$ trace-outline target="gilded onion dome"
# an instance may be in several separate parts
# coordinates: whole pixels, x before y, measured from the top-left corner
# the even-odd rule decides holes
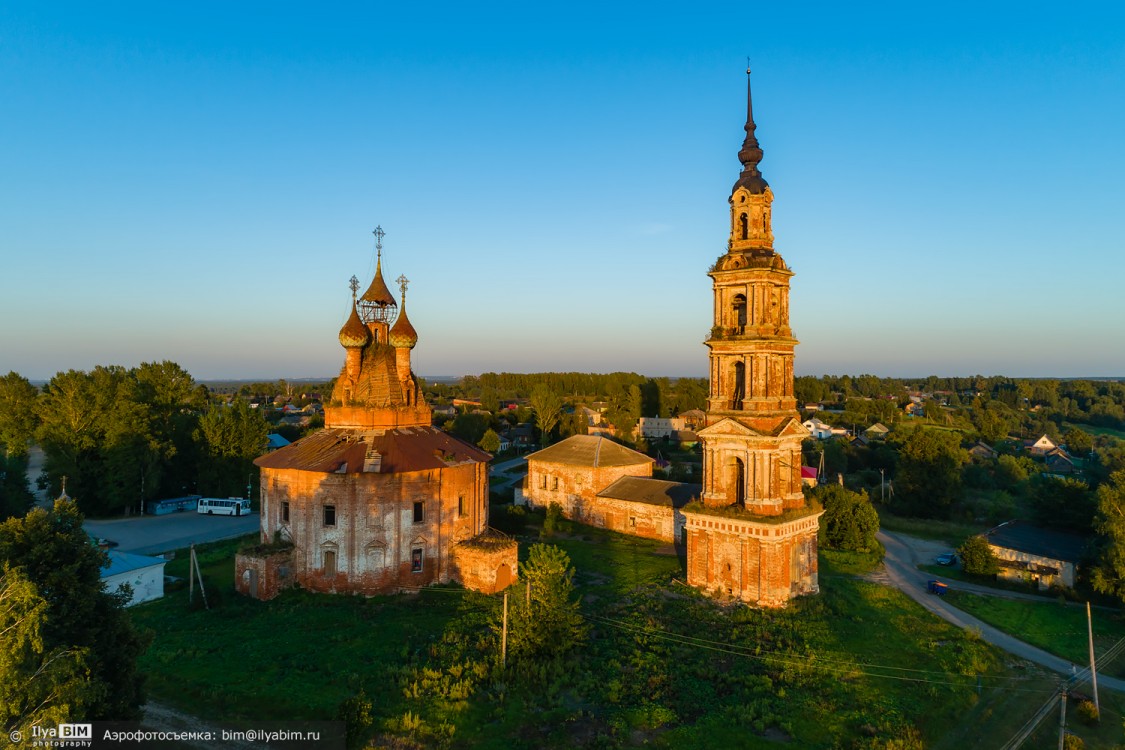
[[[404,289],[399,314],[394,326],[389,330],[388,341],[394,348],[402,348],[413,349],[417,343],[418,336],[416,331],[408,319],[406,311],[405,300],[405,291]]]
[[[369,330],[360,319],[353,299],[353,305],[348,319],[339,332],[339,341],[344,348],[361,348],[367,346],[371,340],[371,334]]]

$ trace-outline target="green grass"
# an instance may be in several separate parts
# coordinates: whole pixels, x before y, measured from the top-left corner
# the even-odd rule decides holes
[[[1013,733],[1040,702],[1040,692],[1013,702],[1010,677],[1020,677],[994,649],[936,618],[896,590],[855,577],[875,567],[879,556],[821,551],[821,595],[798,599],[783,611],[768,611],[717,603],[682,585],[683,567],[671,546],[566,522],[551,540],[570,554],[583,610],[593,626],[587,645],[541,683],[525,683],[495,671],[496,639],[486,622],[498,612],[499,598],[438,586],[416,595],[363,598],[288,591],[267,604],[233,594],[233,555],[241,542],[224,542],[198,549],[202,569],[218,605],[213,611],[188,608],[186,589],[130,610],[138,624],[155,632],[154,644],[140,660],[152,697],[208,719],[332,718],[339,703],[362,688],[374,700],[375,729],[385,737],[414,738],[421,746],[494,749],[649,746],[659,748],[765,748],[787,738],[792,748],[871,747],[929,747],[960,731],[966,741],[948,747],[972,746],[963,717],[975,715],[976,728],[999,738],[1013,723]],[[521,555],[537,538],[537,515],[521,539]],[[186,576],[186,553],[169,563],[168,574]],[[401,722],[407,711],[420,718],[422,729],[408,730]],[[1050,690],[1040,679],[1027,689]],[[982,674],[983,693],[976,695],[977,674]],[[477,668],[480,679],[463,678]]]
[[[1110,428],[1077,423],[1064,422],[1064,429],[1075,428],[1080,429],[1085,432],[1094,435],[1112,436],[1120,440],[1125,440],[1125,431]]]
[[[945,598],[949,603],[1009,634],[1051,653],[1080,664],[1088,662],[1088,633],[1085,607],[1080,605],[1064,605],[1057,600],[1040,602],[1025,600],[988,597],[960,591],[949,591]],[[1096,654],[1102,654],[1125,636],[1125,621],[1120,613],[1096,609],[1092,613],[1095,649]],[[1125,659],[1118,659],[1108,667],[1108,674],[1125,678]]]
[[[991,526],[985,524],[967,523],[951,521],[902,517],[881,509],[879,512],[880,526],[883,530],[902,533],[918,537],[942,541],[955,547],[961,544],[967,537],[987,531]]]

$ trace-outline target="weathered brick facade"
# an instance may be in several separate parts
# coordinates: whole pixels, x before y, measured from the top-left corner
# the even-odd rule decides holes
[[[546,508],[553,502],[559,503],[565,518],[627,534],[670,542],[681,541],[685,518],[678,509],[699,494],[699,486],[652,479],[653,460],[645,455],[627,448],[601,436],[571,436],[556,445],[528,456],[528,474],[521,495],[531,507]]]
[[[488,527],[488,454],[431,426],[431,416],[410,366],[410,352],[418,340],[405,312],[405,279],[397,321],[389,325],[396,304],[382,279],[380,257],[375,278],[364,296],[354,301],[352,313],[339,335],[346,352],[345,364],[326,410],[326,428],[256,460],[261,470],[261,537],[263,544],[291,542],[293,548],[282,556],[246,553],[235,562],[240,592],[271,599],[284,585],[296,585],[312,591],[377,594],[453,581],[491,592],[516,579],[516,543],[468,545],[456,556],[453,549],[485,534]]]
[[[773,193],[757,168],[763,154],[756,139],[748,85],[747,135],[738,156],[744,167],[730,197],[730,231],[727,252],[718,258],[709,273],[714,285],[713,327],[709,338],[710,382],[706,427],[698,433],[703,445],[703,501],[685,506],[688,554],[688,583],[711,592],[764,606],[783,606],[792,595],[817,592],[816,539],[819,511],[807,507],[801,486],[801,442],[808,434],[799,421],[794,394],[793,367],[795,340],[789,324],[789,282],[793,273],[773,247],[771,216]]]

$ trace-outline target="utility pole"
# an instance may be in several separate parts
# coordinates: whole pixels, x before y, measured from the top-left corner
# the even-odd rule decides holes
[[[1067,687],[1064,685],[1061,689],[1061,705],[1059,731],[1058,750],[1064,750],[1065,726],[1067,695]]]
[[[1098,694],[1097,681],[1095,665],[1094,647],[1092,635],[1092,620],[1090,603],[1087,602],[1088,637],[1091,680],[1094,698],[1095,709],[1097,713],[1100,722],[1100,706]]]
[[[881,503],[885,503],[885,482],[884,475],[885,469],[880,468],[880,481],[881,493],[880,497]]]
[[[502,669],[506,667],[506,651],[507,635],[508,613],[508,592],[504,591],[503,610],[502,638],[501,647],[501,659]]]

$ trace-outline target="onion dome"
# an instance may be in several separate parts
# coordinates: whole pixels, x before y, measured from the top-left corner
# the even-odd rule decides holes
[[[402,348],[413,349],[418,340],[417,332],[409,321],[407,316],[405,303],[406,281],[405,277],[400,277],[400,283],[402,290],[402,300],[398,317],[394,325],[390,330],[388,336],[388,341],[394,348]]]
[[[348,319],[339,332],[339,341],[344,348],[361,348],[367,346],[371,340],[371,334],[369,330],[360,319],[353,299],[353,305]]]
[[[389,323],[396,305],[396,301],[384,280],[381,268],[382,237],[386,235],[380,227],[375,230],[377,253],[377,265],[374,277],[368,288],[359,298],[359,307],[362,322],[367,323],[374,321]]]

